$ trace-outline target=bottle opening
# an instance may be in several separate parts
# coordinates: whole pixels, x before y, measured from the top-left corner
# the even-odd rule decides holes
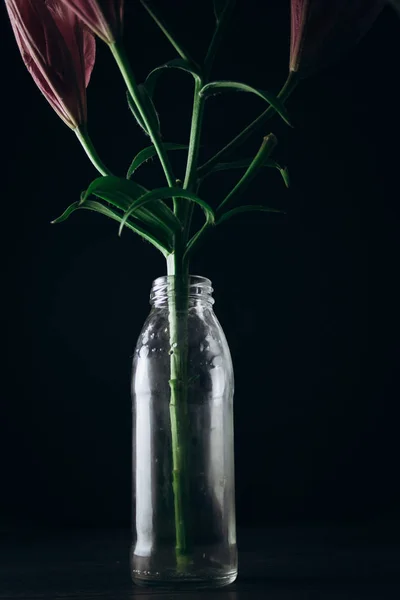
[[[163,276],[153,280],[150,296],[150,304],[153,306],[162,306],[168,304],[168,298],[177,297],[183,298],[186,291],[177,289],[177,282],[175,276]],[[214,301],[212,294],[213,290],[211,281],[208,278],[196,275],[189,275],[188,290],[187,288],[189,306],[200,302],[204,302],[213,305]]]

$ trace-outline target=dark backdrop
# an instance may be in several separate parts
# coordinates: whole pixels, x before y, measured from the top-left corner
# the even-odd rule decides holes
[[[216,309],[231,348],[236,376],[235,415],[238,525],[284,522],[372,520],[399,517],[398,464],[399,447],[398,428],[399,272],[399,89],[400,19],[387,7],[367,37],[339,63],[300,85],[288,104],[295,127],[291,130],[276,118],[236,156],[248,156],[260,146],[261,136],[272,130],[280,140],[274,157],[290,167],[292,188],[286,191],[278,174],[269,170],[256,179],[245,200],[288,209],[287,217],[249,214],[229,223],[196,256],[191,271],[211,278],[215,287]],[[148,295],[152,279],[166,272],[162,256],[127,230],[119,240],[116,225],[100,215],[81,211],[61,225],[49,225],[96,175],[74,136],[47,105],[24,68],[2,6],[1,13],[2,126],[1,147],[2,328],[0,526],[128,526],[130,517],[130,364],[135,342],[149,309]],[[215,67],[215,77],[242,80],[261,88],[277,91],[286,77],[289,39],[289,1],[239,0],[229,35]],[[109,168],[123,173],[135,153],[148,143],[125,107],[124,88],[105,47],[98,43],[98,59],[88,93],[90,133]],[[208,101],[202,154],[210,156],[264,108],[261,100],[246,94],[226,94]],[[137,2],[128,2],[127,42],[138,81],[143,80],[149,70],[176,55]],[[157,98],[166,141],[187,141],[192,81],[185,74],[173,73],[164,76]],[[177,31],[186,23],[185,43],[200,58],[209,39],[213,21],[211,2],[169,2]],[[141,170],[140,182],[154,186],[163,182],[156,163]],[[215,175],[219,196],[232,184],[238,173]],[[210,190],[208,199],[215,204],[218,199]]]

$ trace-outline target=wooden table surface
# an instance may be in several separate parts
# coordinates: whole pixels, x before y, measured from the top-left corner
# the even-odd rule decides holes
[[[130,600],[134,598],[156,597],[165,600],[195,600],[203,596],[209,600],[265,599],[274,600],[340,600],[357,599],[400,600],[400,524],[368,525],[368,527],[322,526],[281,527],[238,530],[239,560],[239,577],[235,583],[219,590],[187,591],[140,588],[131,583],[128,564],[130,537],[129,531],[95,531],[91,530],[39,532],[29,531],[0,531],[0,600],[65,600],[69,599],[92,600]]]

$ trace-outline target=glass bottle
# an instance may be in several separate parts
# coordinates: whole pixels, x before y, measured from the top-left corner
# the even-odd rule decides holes
[[[233,582],[237,575],[237,559],[235,513],[234,471],[233,406],[234,379],[230,351],[222,328],[214,313],[211,280],[198,276],[189,276],[187,309],[175,312],[175,318],[186,333],[185,378],[187,392],[181,404],[180,436],[177,448],[175,423],[171,406],[172,398],[170,380],[172,355],[179,350],[171,341],[170,296],[174,288],[172,276],[163,276],[153,282],[150,298],[151,310],[139,337],[134,354],[132,378],[133,445],[133,542],[131,550],[131,572],[134,583],[141,585],[220,587]],[[174,449],[180,452],[179,472],[174,457]]]

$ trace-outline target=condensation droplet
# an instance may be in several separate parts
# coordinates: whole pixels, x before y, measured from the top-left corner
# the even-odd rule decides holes
[[[153,339],[155,338],[155,333],[154,332],[150,334],[150,338]]]
[[[157,351],[157,349],[156,348],[152,348],[151,352],[153,353]]]
[[[175,341],[172,345],[172,348],[176,348],[178,345]]]
[[[165,334],[166,333],[168,332],[168,328],[166,327],[164,330]]]
[[[200,352],[203,352],[204,350],[204,345],[202,342],[200,345]]]
[[[147,357],[149,353],[149,349],[148,346],[143,346],[140,350],[140,358],[145,358]]]

